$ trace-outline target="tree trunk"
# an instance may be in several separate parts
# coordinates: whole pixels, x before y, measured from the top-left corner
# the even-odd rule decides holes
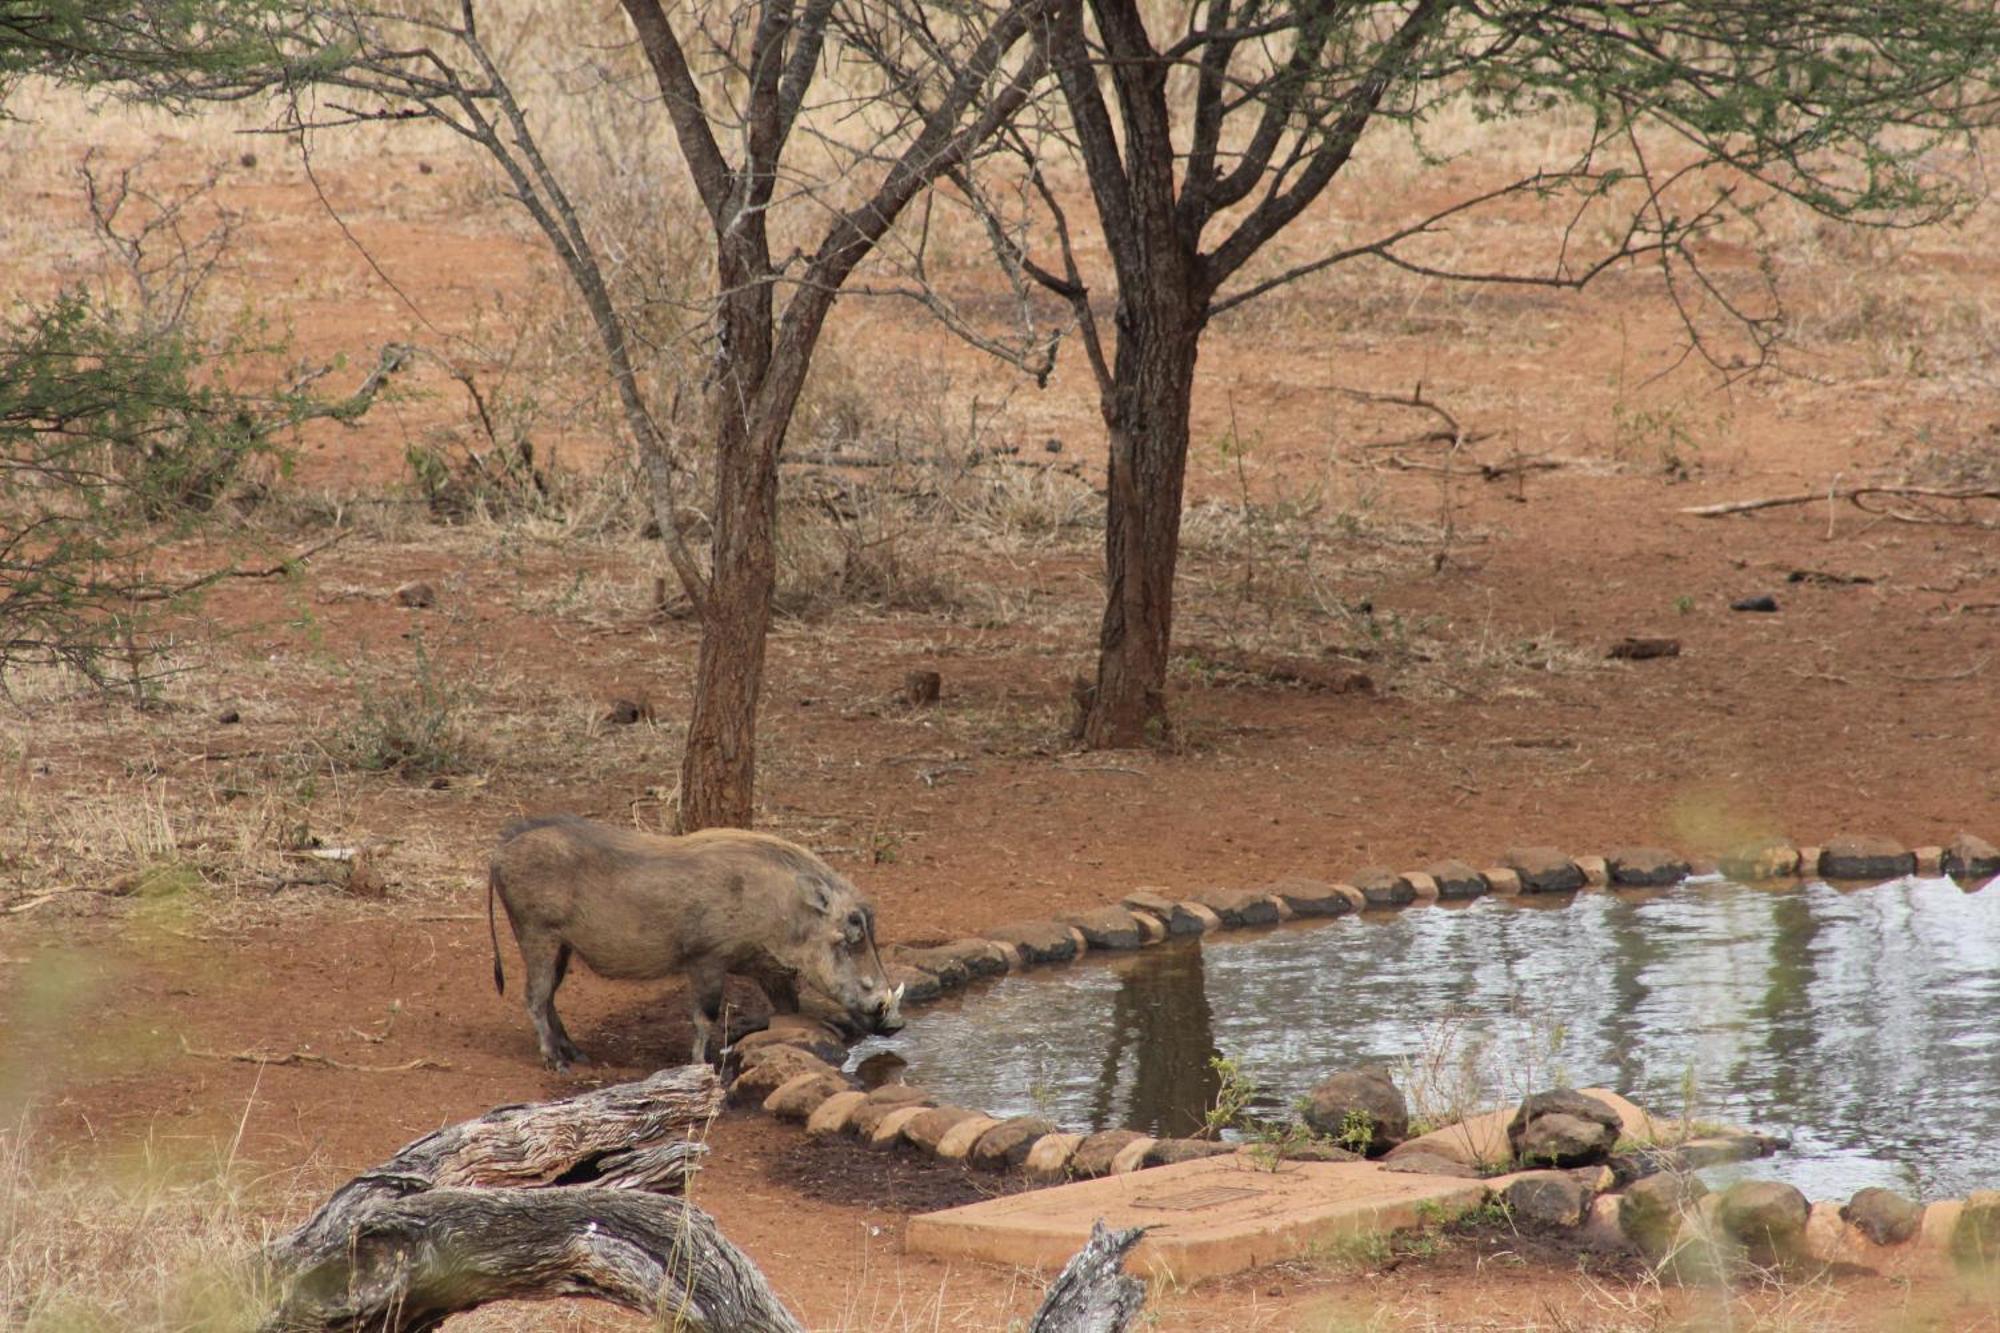
[[[1101,627],[1098,675],[1081,720],[1080,737],[1089,748],[1129,748],[1162,741],[1170,734],[1165,692],[1193,380],[1202,316],[1198,304],[1157,286],[1138,301],[1126,296],[1120,310],[1112,389],[1104,410],[1109,437],[1105,612]]]
[[[713,564],[698,661],[693,703],[682,764],[680,830],[685,833],[718,826],[748,828],[752,823],[755,788],[756,724],[776,575],[775,534],[778,483],[776,449],[723,452],[720,460]]]
[[[775,535],[778,501],[777,459],[790,406],[773,428],[771,412],[760,407],[773,362],[774,332],[761,211],[721,245],[718,270],[726,297],[718,320],[721,351],[713,393],[717,467],[710,580],[701,612],[702,637],[681,772],[679,828],[684,834],[713,826],[750,827],[754,812],[756,723],[776,574]]]

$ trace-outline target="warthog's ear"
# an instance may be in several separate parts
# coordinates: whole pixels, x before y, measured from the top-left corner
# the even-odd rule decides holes
[[[804,877],[801,882],[807,904],[813,910],[822,915],[830,915],[834,913],[836,896],[834,887],[823,880],[815,877]]]

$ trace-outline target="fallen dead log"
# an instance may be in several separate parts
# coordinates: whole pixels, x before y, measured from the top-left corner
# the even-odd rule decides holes
[[[1145,1283],[1122,1272],[1123,1257],[1144,1237],[1144,1227],[1111,1232],[1100,1219],[1094,1223],[1090,1238],[1048,1288],[1042,1305],[1028,1327],[1028,1333],[1123,1333],[1138,1316],[1146,1295]]]
[[[300,1255],[278,1310],[262,1325],[266,1333],[407,1333],[435,1328],[449,1316],[490,1302],[580,1296],[605,1300],[658,1320],[662,1327],[736,1333],[802,1333],[802,1326],[779,1302],[752,1261],[727,1241],[705,1213],[680,1199],[593,1186],[555,1189],[432,1189],[400,1199],[376,1199],[356,1217],[351,1231]]]
[[[345,1183],[304,1225],[277,1243],[275,1257],[289,1267],[352,1234],[370,1207],[427,1189],[572,1186],[609,1184],[655,1192],[680,1192],[705,1148],[690,1138],[720,1112],[723,1092],[713,1070],[703,1065],[659,1071],[643,1081],[618,1085],[551,1102],[505,1106],[414,1140],[385,1162]]]
[[[414,1333],[435,1328],[450,1316],[495,1301],[586,1297],[609,1301],[673,1328],[724,1333],[802,1333],[803,1327],[776,1296],[752,1260],[723,1237],[712,1218],[679,1196],[705,1147],[691,1138],[720,1110],[723,1092],[712,1069],[692,1065],[558,1101],[506,1106],[428,1134],[344,1185],[303,1225],[271,1246],[266,1255],[277,1306],[261,1326],[265,1333]],[[1145,1285],[1121,1272],[1122,1261],[1143,1231],[1110,1232],[1098,1223],[1090,1240],[1051,1285],[1029,1333],[1124,1333],[1143,1305]]]

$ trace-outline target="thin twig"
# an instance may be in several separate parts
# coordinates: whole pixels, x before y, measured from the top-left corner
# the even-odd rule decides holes
[[[448,1063],[421,1057],[398,1065],[377,1066],[348,1063],[301,1049],[274,1056],[258,1051],[222,1052],[193,1048],[182,1034],[179,1039],[182,1052],[192,1057],[265,1066],[316,1066],[348,1072],[393,1073],[425,1069],[436,1070],[450,1070],[454,1067]]]

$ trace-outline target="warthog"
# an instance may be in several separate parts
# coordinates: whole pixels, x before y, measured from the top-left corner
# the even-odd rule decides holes
[[[552,1003],[573,954],[601,977],[645,981],[684,974],[692,985],[693,1060],[706,1061],[710,1034],[720,1017],[725,973],[733,972],[756,979],[778,1009],[797,1011],[801,986],[839,1005],[856,1030],[887,1033],[900,1029],[901,986],[891,989],[875,943],[873,907],[853,885],[810,851],[773,836],[719,828],[683,837],[660,837],[561,815],[508,825],[490,862],[488,910],[496,987],[504,996],[505,982],[492,906],[496,893],[505,908],[526,966],[526,1002],[545,1062],[557,1071],[586,1058],[570,1039]]]

